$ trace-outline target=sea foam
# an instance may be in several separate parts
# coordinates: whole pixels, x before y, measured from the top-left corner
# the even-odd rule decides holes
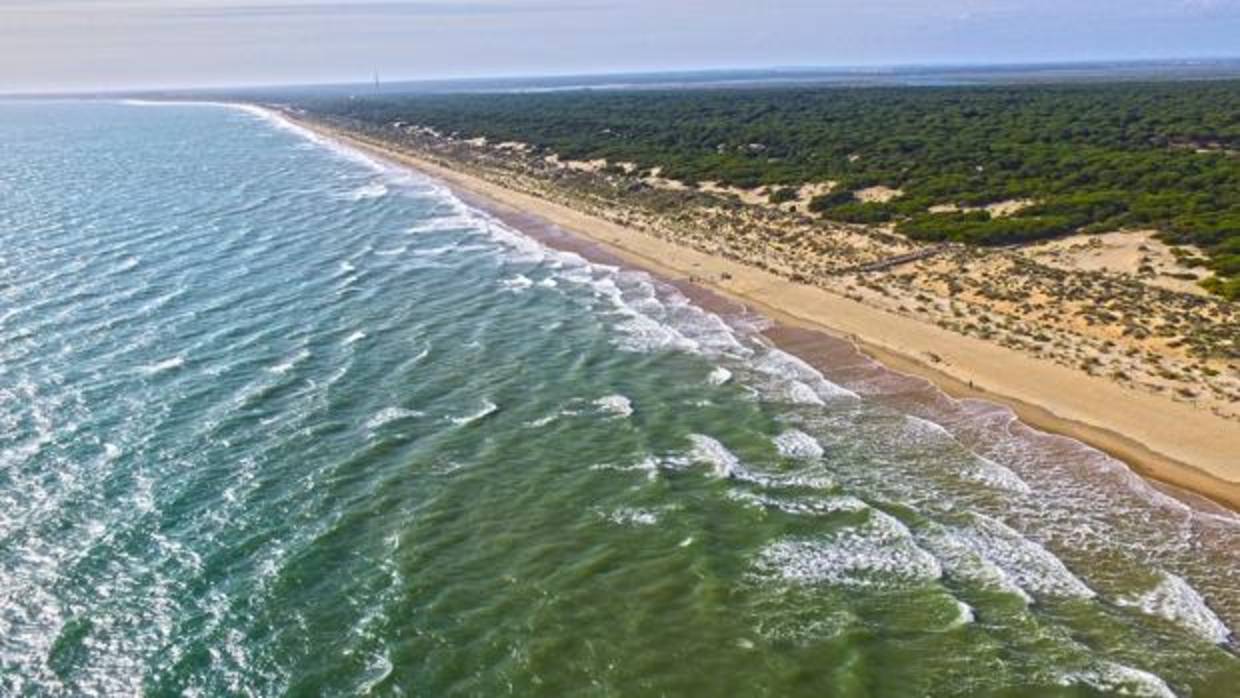
[[[1092,598],[1097,594],[1068,569],[1060,559],[1035,541],[1029,539],[996,519],[975,512],[970,526],[954,529],[955,536],[980,556],[994,564],[1023,589],[1051,597]]]
[[[1123,597],[1116,600],[1120,605],[1137,608],[1145,613],[1162,618],[1182,627],[1203,639],[1220,644],[1227,642],[1233,633],[1208,606],[1196,589],[1183,579],[1175,575],[1163,572],[1157,585],[1143,593]]]
[[[628,397],[618,394],[613,394],[595,400],[593,404],[603,411],[619,417],[626,417],[633,415],[633,409],[631,401]]]
[[[159,362],[142,366],[139,370],[146,375],[155,375],[183,367],[185,363],[184,357],[180,356],[176,356]]]
[[[1063,673],[1057,681],[1063,686],[1085,685],[1104,692],[1142,698],[1176,698],[1175,694],[1163,680],[1154,674],[1125,665],[1104,661],[1086,669]]]
[[[389,193],[388,187],[384,184],[380,182],[375,182],[357,188],[349,193],[346,197],[348,200],[356,202],[381,198],[385,196]]]
[[[489,400],[484,400],[482,406],[474,412],[462,416],[449,418],[450,421],[458,426],[465,426],[476,422],[494,413],[499,409],[497,405]]]
[[[374,415],[367,421],[365,426],[369,430],[375,430],[386,425],[397,421],[424,416],[424,413],[416,410],[396,407],[389,407],[381,410]]]
[[[795,583],[884,588],[926,584],[940,578],[943,572],[937,559],[917,545],[907,528],[893,517],[877,510],[871,510],[871,515],[865,523],[840,529],[823,538],[782,540],[769,545],[760,553],[757,568],[760,574],[773,574],[779,578]]]
[[[795,429],[791,429],[780,434],[773,439],[774,444],[781,455],[790,458],[805,460],[814,460],[820,458],[824,455],[824,450],[817,440],[804,432]]]
[[[718,441],[708,436],[697,434],[691,434],[689,438],[693,446],[689,455],[692,460],[710,465],[715,476],[721,478],[734,478],[747,473],[736,456]]]

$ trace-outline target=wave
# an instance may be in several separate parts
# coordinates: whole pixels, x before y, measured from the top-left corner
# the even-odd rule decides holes
[[[863,501],[850,495],[845,495],[822,497],[807,497],[787,499],[741,490],[733,490],[728,493],[729,498],[747,506],[767,510],[773,510],[788,514],[818,516],[823,516],[844,513],[859,513],[867,510],[871,507]]]
[[[658,514],[648,509],[643,509],[623,507],[610,512],[602,513],[602,516],[613,523],[620,525],[635,526],[649,526],[658,523]]]
[[[955,436],[944,426],[936,422],[914,415],[905,415],[908,430],[922,440],[943,440],[956,442]]]
[[[514,293],[519,293],[532,287],[534,283],[532,280],[523,274],[519,274],[514,277],[500,280],[500,284],[507,290]]]
[[[965,626],[974,623],[976,619],[974,609],[968,604],[962,601],[956,600],[957,608],[958,612],[956,618],[944,629],[951,630]]]
[[[1113,662],[1100,662],[1094,666],[1086,669],[1061,674],[1057,682],[1064,686],[1069,686],[1082,684],[1101,691],[1118,695],[1135,696],[1143,698],[1176,698],[1175,694],[1163,680],[1155,675],[1145,671]]]
[[[366,429],[373,431],[393,422],[425,416],[423,412],[415,410],[397,407],[389,407],[381,410],[372,416],[365,424]]]
[[[662,459],[652,456],[647,456],[636,463],[625,466],[620,466],[609,464],[598,464],[590,466],[590,470],[603,471],[630,472],[638,472],[643,473],[648,480],[656,480],[660,471],[665,466],[666,462]]]
[[[708,436],[697,434],[692,434],[688,437],[692,444],[692,448],[689,455],[692,460],[705,463],[710,465],[715,476],[724,479],[731,479],[747,473],[738,458],[718,441]]]
[[[920,532],[918,538],[920,545],[930,551],[940,562],[947,576],[957,580],[971,583],[983,588],[1015,596],[1026,604],[1033,603],[1033,598],[1005,571],[970,545],[945,528],[935,527],[928,532]]]
[[[469,425],[487,417],[499,410],[497,405],[489,400],[484,400],[482,406],[476,412],[458,417],[448,418],[452,423],[461,426]]]
[[[130,255],[123,260],[113,271],[116,273],[121,273],[133,270],[135,268],[140,264],[140,257],[132,255]]]
[[[602,397],[592,403],[603,411],[616,416],[627,417],[633,415],[633,408],[630,399],[623,395],[615,394]]]
[[[1118,605],[1137,608],[1147,614],[1162,618],[1175,624],[1210,642],[1221,644],[1228,642],[1232,635],[1230,630],[1208,606],[1197,590],[1182,578],[1163,571],[1160,580],[1156,586],[1143,593],[1117,598]]]
[[[142,373],[149,376],[155,375],[180,368],[185,365],[185,359],[181,356],[177,356],[155,363],[141,366],[138,370]]]
[[[411,234],[419,234],[468,230],[472,230],[478,227],[476,216],[467,211],[456,211],[451,215],[438,217],[419,223],[408,228],[407,232]],[[451,246],[442,250],[445,251],[456,246]],[[452,196],[449,191],[448,196]]]
[[[558,413],[554,413],[536,419],[525,422],[524,426],[528,428],[540,428],[548,425],[558,419],[560,415]]]
[[[355,331],[342,341],[342,345],[349,346],[367,337],[367,333],[363,331]]]
[[[344,198],[350,201],[357,202],[381,198],[389,194],[389,188],[384,184],[380,182],[376,182],[361,186],[348,193]]]
[[[776,380],[776,392],[785,400],[794,404],[825,406],[827,401],[842,399],[860,399],[856,393],[828,380],[816,369],[803,360],[777,348],[771,347],[754,362],[754,369]]]
[[[717,367],[712,370],[707,379],[707,382],[712,385],[717,386],[723,385],[731,380],[733,376],[732,372],[723,367]]]
[[[964,477],[986,485],[1000,489],[1023,494],[1031,494],[1033,490],[1025,481],[1012,470],[989,459],[979,456],[974,456],[975,467],[962,473]]]
[[[785,581],[800,584],[827,584],[836,586],[886,588],[925,584],[939,579],[943,573],[941,565],[935,557],[918,546],[906,526],[889,515],[871,508],[871,514],[865,523],[840,529],[823,539],[784,539],[769,545],[759,553],[756,568],[760,576],[774,576]]]
[[[269,372],[281,375],[291,370],[312,356],[311,352],[306,349],[302,349],[296,354],[285,361],[269,368]]]
[[[979,556],[1003,571],[1005,577],[1015,581],[1021,588],[1044,596],[1086,599],[1094,598],[1097,594],[1067,568],[1061,560],[1042,546],[999,521],[980,513],[972,513],[970,526],[957,528],[953,532],[956,538],[968,546]]]
[[[820,458],[824,455],[824,450],[815,438],[801,431],[794,429],[783,432],[772,440],[779,453],[785,457],[803,460],[814,460]]]

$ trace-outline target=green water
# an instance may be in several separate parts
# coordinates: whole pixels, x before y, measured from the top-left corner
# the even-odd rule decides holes
[[[821,696],[1238,696],[1240,673],[1229,631],[1240,622],[1240,524],[1234,516],[1195,510],[1152,489],[1110,458],[1069,440],[1035,433],[986,402],[956,402],[845,351],[821,374],[771,345],[760,317],[708,312],[648,276],[547,249],[421,177],[373,162],[247,112],[219,107],[17,102],[0,111],[0,553],[0,695]]]

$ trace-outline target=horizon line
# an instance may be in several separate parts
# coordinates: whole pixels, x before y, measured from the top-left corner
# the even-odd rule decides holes
[[[1122,58],[1054,59],[1019,61],[923,61],[888,63],[773,65],[737,67],[733,66],[630,69],[578,72],[523,73],[426,77],[402,77],[381,81],[389,85],[471,83],[532,80],[597,79],[612,77],[643,77],[740,73],[808,73],[869,74],[930,69],[946,70],[1024,68],[1067,68],[1077,66],[1094,66],[1224,64],[1235,63],[1240,69],[1240,54],[1228,56],[1172,56],[1156,58]],[[92,97],[134,95],[173,92],[205,92],[209,91],[347,87],[371,85],[374,81],[374,75],[352,81],[305,81],[237,83],[211,83],[199,85],[174,85],[9,91],[0,91],[0,98],[43,97]]]

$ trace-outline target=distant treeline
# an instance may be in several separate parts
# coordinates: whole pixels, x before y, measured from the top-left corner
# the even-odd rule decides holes
[[[1132,228],[1158,228],[1169,243],[1201,245],[1210,258],[1188,260],[1214,270],[1213,289],[1231,298],[1240,297],[1240,81],[1135,83],[1048,86],[762,89],[411,96],[318,101],[304,106],[377,124],[411,123],[462,136],[524,142],[569,159],[597,159],[635,163],[642,172],[661,167],[663,175],[692,184],[709,180],[741,187],[772,186],[782,200],[791,194],[782,187],[829,181],[839,182],[833,192],[816,198],[810,206],[826,218],[854,222],[895,222],[902,233],[922,240],[953,240],[979,244],[1015,243],[1073,233]],[[1006,218],[982,210],[930,213],[932,205],[979,206],[1014,199],[1030,199],[1038,203]],[[852,193],[878,184],[903,191],[903,195],[885,203],[858,201]]]

